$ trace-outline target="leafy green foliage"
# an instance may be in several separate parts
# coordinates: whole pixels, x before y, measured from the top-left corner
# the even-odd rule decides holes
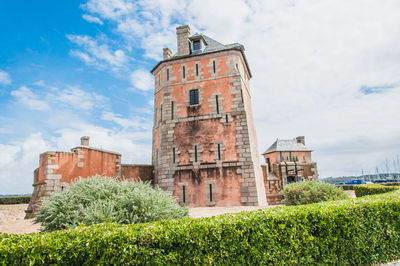
[[[197,219],[185,219],[133,225],[106,224],[78,227],[76,229],[26,235],[14,235],[0,234],[0,264],[38,265],[47,264],[82,265],[102,265],[106,264],[129,265],[202,265],[206,264],[227,265],[371,265],[400,259],[400,190],[396,192],[349,200],[325,202],[299,206],[277,208]]]
[[[29,203],[31,196],[16,196],[12,197],[0,197],[0,204],[20,204]]]
[[[178,206],[174,197],[158,188],[154,189],[149,183],[138,182],[118,181],[114,179],[96,176],[88,179],[83,179],[74,184],[69,188],[53,195],[45,200],[35,220],[36,223],[41,223],[44,231],[50,231],[73,228],[81,224],[88,225],[103,223],[114,223],[125,224],[142,223],[154,221],[183,218],[188,216],[188,209]]]
[[[334,185],[326,183],[322,183],[315,181],[305,181],[293,183],[286,185],[280,193],[284,196],[284,200],[281,202],[287,205],[298,205],[314,203],[325,201],[340,200],[349,198],[348,196],[342,189],[338,188]]]
[[[390,192],[396,190],[400,189],[400,186],[387,186],[379,184],[368,184],[366,185],[362,185],[356,186],[354,187],[355,193],[357,197],[360,197],[368,195],[372,195]]]

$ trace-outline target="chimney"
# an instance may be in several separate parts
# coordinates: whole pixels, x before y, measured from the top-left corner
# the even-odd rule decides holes
[[[171,57],[172,55],[172,53],[170,49],[168,48],[163,48],[163,59],[165,60]]]
[[[187,25],[183,26],[181,26],[176,28],[177,36],[177,55],[179,56],[188,55],[190,54],[190,50],[189,39],[188,39],[190,35],[190,27]]]
[[[88,136],[85,136],[81,137],[81,145],[84,146],[89,146],[89,141],[90,137]]]
[[[303,136],[298,136],[297,138],[296,136],[297,143],[303,143],[301,144],[305,145],[305,137]]]

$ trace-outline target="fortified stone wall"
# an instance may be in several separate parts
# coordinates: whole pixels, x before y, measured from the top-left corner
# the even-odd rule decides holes
[[[155,93],[153,139],[153,152],[152,159],[155,170],[155,184],[175,195],[182,204],[194,206],[265,205],[265,194],[263,178],[258,156],[256,137],[252,117],[248,81],[250,77],[242,52],[238,49],[233,49],[194,56],[186,56],[186,52],[178,53],[182,58],[162,62],[152,72],[155,78]],[[199,95],[199,104],[191,105],[189,101],[189,91],[197,88]],[[183,28],[178,28],[178,48],[186,43],[180,36]]]
[[[33,218],[35,214],[38,210],[44,197],[49,197],[52,193],[63,190],[76,180],[80,178],[86,178],[98,175],[115,178],[123,178],[127,179],[149,181],[153,180],[153,167],[150,165],[121,165],[121,154],[114,152],[88,146],[88,136],[81,139],[83,145],[74,148],[69,152],[45,152],[40,155],[39,168],[35,169],[34,174],[34,189],[26,214],[26,218]]]

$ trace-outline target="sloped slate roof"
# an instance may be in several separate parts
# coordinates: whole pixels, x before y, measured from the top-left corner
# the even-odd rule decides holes
[[[177,56],[177,54],[176,53],[168,59],[160,61],[151,71],[152,72],[157,68],[160,63],[168,61],[186,57],[195,55],[199,55],[203,54],[216,52],[226,50],[237,49],[241,51],[243,55],[250,77],[252,76],[247,60],[244,53],[244,47],[242,44],[236,43],[224,45],[217,41],[203,34],[197,33],[196,33],[189,37],[189,39],[192,39],[200,37],[205,41],[206,45],[206,46],[202,52],[197,52],[194,54],[185,55],[181,56]]]
[[[274,152],[285,151],[310,151],[304,144],[300,143],[298,143],[296,139],[282,140],[277,139],[263,154]]]
[[[237,43],[226,45],[224,45],[213,39],[203,34],[202,34],[197,33],[188,38],[191,39],[197,37],[202,37],[206,44],[206,46],[202,53],[202,54],[211,52],[220,51],[237,47],[237,48],[242,49],[244,49],[243,45]]]

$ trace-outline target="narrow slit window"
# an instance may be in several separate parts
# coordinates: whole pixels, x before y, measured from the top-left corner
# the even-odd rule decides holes
[[[198,160],[197,151],[197,146],[194,146],[194,152],[195,162],[199,161]]]
[[[195,90],[190,90],[190,105],[194,105],[199,104],[199,93],[198,89],[193,89]]]
[[[219,144],[217,144],[218,158],[218,160],[221,160],[221,145]]]
[[[230,122],[228,120],[228,115],[225,115],[225,116],[226,123]]]
[[[163,119],[163,106],[161,103],[160,108],[160,120],[162,123]]]
[[[199,72],[198,64],[196,64],[196,76],[198,76]]]
[[[160,79],[161,79],[160,75],[158,75],[158,86],[160,86]]]
[[[213,73],[216,73],[216,64],[214,60],[213,63]]]
[[[241,95],[242,103],[244,103],[243,92],[243,90],[241,90]]]
[[[168,82],[169,80],[169,69],[166,70],[167,74],[166,72],[167,80]]]
[[[172,152],[173,154],[173,163],[176,163],[176,148],[174,147]]]
[[[182,75],[184,79],[186,76],[185,70],[185,66],[183,66],[182,69]]]
[[[218,95],[216,95],[216,109],[218,115],[219,113],[219,106]]]
[[[182,186],[182,202],[185,203],[186,203],[186,186]]]
[[[271,181],[268,181],[268,189],[271,190]]]
[[[212,184],[209,184],[209,190],[210,202],[214,201],[213,200],[213,197]]]
[[[175,119],[174,118],[174,101],[171,101],[171,120]]]

